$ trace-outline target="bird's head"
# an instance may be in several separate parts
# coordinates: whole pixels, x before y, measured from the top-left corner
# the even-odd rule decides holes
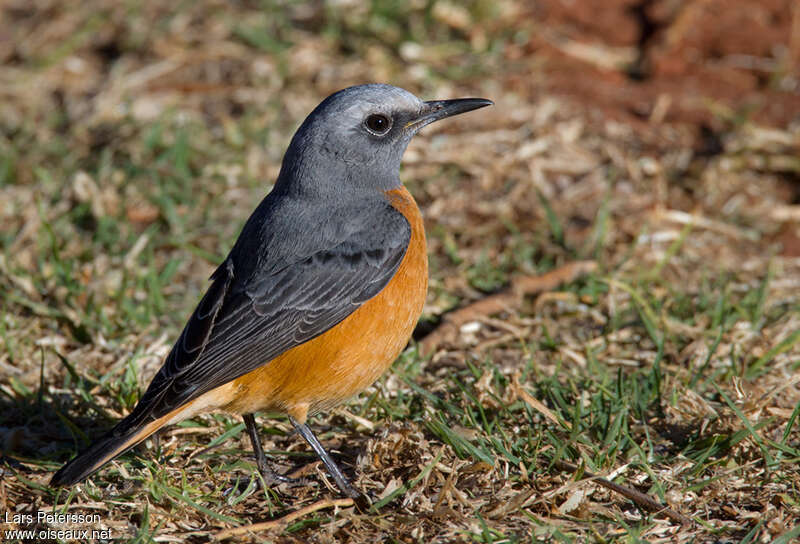
[[[403,89],[385,84],[368,84],[346,88],[331,95],[318,105],[297,131],[286,154],[280,180],[298,185],[317,184],[316,189],[327,189],[318,185],[332,184],[332,189],[391,189],[399,184],[398,173],[402,156],[412,137],[423,127],[435,121],[493,104],[489,99],[469,98],[425,102]]]

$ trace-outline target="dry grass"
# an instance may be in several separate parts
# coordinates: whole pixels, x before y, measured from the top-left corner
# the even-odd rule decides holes
[[[114,538],[134,542],[206,542],[231,529],[268,521],[230,539],[276,542],[526,542],[540,540],[618,542],[788,542],[800,535],[800,422],[800,235],[797,182],[800,171],[800,126],[764,128],[715,108],[724,130],[711,148],[697,145],[692,127],[613,121],[587,106],[536,92],[537,55],[506,57],[525,24],[517,2],[415,3],[390,9],[382,2],[235,5],[207,0],[165,9],[157,4],[85,2],[69,6],[44,0],[6,5],[0,43],[0,340],[0,513],[98,513]],[[310,476],[306,488],[259,491],[243,425],[233,417],[212,413],[172,428],[70,491],[46,487],[52,471],[134,405],[255,203],[268,191],[293,128],[324,95],[343,86],[373,80],[393,82],[428,98],[487,95],[498,106],[428,130],[409,148],[401,175],[423,208],[430,243],[431,287],[417,341],[454,309],[482,299],[523,276],[540,274],[577,260],[595,260],[596,270],[563,286],[471,320],[427,358],[412,346],[378,384],[341,409],[312,422],[320,437],[377,503],[376,512],[360,513],[340,499],[320,466],[284,418],[262,419],[264,443],[282,470]],[[580,476],[585,470],[640,490],[694,521],[682,526]],[[578,475],[558,469],[560,460],[579,465]]]

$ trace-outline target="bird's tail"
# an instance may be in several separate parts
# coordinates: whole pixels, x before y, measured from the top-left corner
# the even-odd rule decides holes
[[[50,486],[70,486],[83,480],[107,463],[145,439],[164,424],[160,419],[143,426],[134,428],[122,433],[118,431],[125,423],[125,419],[107,434],[94,442],[87,448],[66,464],[53,475],[50,482]]]

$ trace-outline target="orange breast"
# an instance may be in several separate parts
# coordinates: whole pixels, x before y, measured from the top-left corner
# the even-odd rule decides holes
[[[372,384],[394,361],[406,345],[422,310],[426,295],[428,275],[426,243],[422,218],[414,199],[404,187],[386,193],[392,205],[406,217],[412,227],[410,244],[397,272],[384,289],[336,326],[318,337],[286,352],[262,367],[208,393],[207,402],[232,412],[245,413],[261,410],[283,410],[302,423],[308,415],[334,406]],[[215,402],[213,397],[225,402]]]

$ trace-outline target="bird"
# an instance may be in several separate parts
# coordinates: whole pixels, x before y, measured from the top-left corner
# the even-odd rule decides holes
[[[374,383],[407,346],[426,299],[428,272],[426,239],[420,208],[398,177],[402,157],[413,135],[432,122],[494,104],[490,99],[476,98],[424,101],[406,90],[386,84],[374,83],[349,87],[329,95],[309,114],[291,139],[272,189],[254,210],[226,258],[211,275],[210,284],[160,368],[130,414],[58,470],[51,478],[51,486],[69,486],[80,482],[163,427],[208,411],[222,411],[242,415],[261,475],[268,484],[295,481],[272,470],[263,451],[253,414],[261,411],[282,412],[319,457],[343,494],[364,503],[365,496],[352,485],[307,425],[310,416],[326,412]]]

